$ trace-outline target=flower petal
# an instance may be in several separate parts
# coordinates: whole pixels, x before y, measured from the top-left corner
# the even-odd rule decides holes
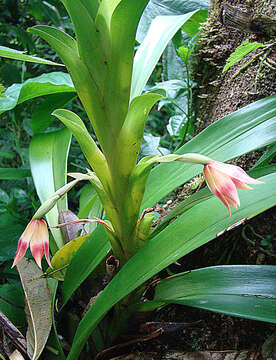
[[[254,189],[243,182],[235,179],[236,178],[232,178],[232,180],[237,188],[239,189],[248,190],[252,190]]]
[[[230,205],[236,209],[240,204],[238,194],[234,183],[229,176],[217,170],[210,166],[206,165],[204,168],[204,173],[206,180],[208,186],[211,192],[217,196],[224,204],[227,208],[230,216],[231,216]]]
[[[12,268],[17,265],[17,264],[24,256],[27,250],[28,246],[28,242],[27,242],[22,238],[20,238],[18,242],[17,250],[16,255],[15,257],[11,268]]]
[[[33,220],[36,221],[36,228],[34,232],[30,242],[30,246],[31,252],[38,266],[41,268],[41,262],[44,252],[44,242],[49,242],[47,225],[45,221],[43,220]]]
[[[26,252],[35,229],[35,225],[34,220],[31,220],[25,229],[20,238],[18,242],[17,250],[16,255],[14,259],[14,261],[12,265],[12,268],[17,265],[17,264],[24,256]]]
[[[222,163],[223,162],[213,161],[208,164],[213,167],[217,170],[231,177],[231,178],[244,183],[253,184],[260,184],[264,183],[264,182],[257,180],[251,177],[241,168],[235,165]]]

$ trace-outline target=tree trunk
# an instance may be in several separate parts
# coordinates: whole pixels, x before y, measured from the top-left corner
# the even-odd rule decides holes
[[[203,31],[199,41],[199,47],[194,68],[195,80],[199,83],[194,102],[197,112],[197,128],[198,132],[216,120],[255,101],[276,93],[276,45],[272,46],[263,56],[257,56],[263,49],[258,49],[250,53],[222,75],[222,70],[230,54],[243,42],[247,39],[251,42],[276,42],[276,0],[231,0],[227,1],[217,0],[212,0],[208,20],[203,26]],[[248,64],[254,57],[255,60]]]

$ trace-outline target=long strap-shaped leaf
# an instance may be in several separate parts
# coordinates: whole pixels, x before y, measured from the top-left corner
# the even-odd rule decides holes
[[[68,360],[76,359],[89,336],[91,332],[109,309],[124,297],[162,269],[194,249],[206,243],[214,238],[218,233],[245,218],[254,216],[275,204],[276,192],[276,174],[271,174],[260,179],[266,182],[262,187],[261,191],[255,191],[253,195],[249,191],[241,193],[241,199],[242,207],[233,213],[230,219],[226,211],[222,211],[221,207],[216,198],[212,198],[201,203],[195,206],[177,219],[164,230],[154,238],[146,243],[129,261],[120,271],[99,296],[93,305],[82,320],[77,330]]]
[[[105,89],[104,94],[107,116],[107,118],[113,119],[111,123],[114,128],[114,134],[116,135],[120,129],[123,123],[128,110],[131,82],[133,61],[135,40],[136,31],[140,17],[148,1],[149,0],[141,0],[137,1],[129,0],[121,0],[115,8],[110,20],[110,56],[108,60],[109,75],[105,82]]]
[[[34,136],[30,144],[29,155],[32,174],[38,196],[41,202],[42,203],[48,199],[54,192],[63,186],[66,182],[67,160],[71,138],[71,132],[65,128],[64,129],[49,133],[41,134]],[[67,209],[67,198],[66,194],[46,216],[49,225],[53,226],[58,224],[58,215],[59,211]],[[59,229],[50,229],[59,248],[63,246],[63,238]]]
[[[183,146],[176,154],[191,153],[199,153],[219,161],[226,161],[270,144],[276,140],[276,97],[275,95],[253,103],[215,122]],[[190,166],[186,164],[181,164],[171,163],[159,165],[151,171],[147,184],[144,198],[142,208],[146,208],[152,206],[178,186],[184,183],[201,172],[202,166]]]
[[[25,54],[25,52],[17,50],[2,46],[0,46],[0,57],[1,57],[18,60],[21,61],[25,61],[29,62],[45,64],[47,65],[64,66],[63,64],[56,63],[48,60],[33,56]]]
[[[55,28],[43,25],[38,25],[29,29],[30,32],[38,35],[50,44],[60,57],[66,66],[72,78],[73,82],[87,113],[99,141],[103,148],[106,142],[110,142],[108,137],[104,136],[109,130],[108,125],[106,121],[102,121],[105,117],[104,109],[97,85],[91,76],[85,63],[80,59],[77,44],[75,40],[67,34]]]
[[[67,302],[70,298],[72,294],[89,275],[97,266],[107,255],[111,249],[110,243],[109,243],[107,235],[103,226],[102,225],[98,225],[94,232],[88,237],[84,243],[77,252],[73,258],[72,261],[67,269],[66,273],[62,287],[63,299],[63,308]]]
[[[99,4],[100,3],[99,1],[91,0],[80,0],[82,4],[87,10],[91,18],[95,20],[96,17],[98,12]]]
[[[128,176],[136,164],[142,140],[144,132],[145,123],[148,115],[151,109],[156,102],[162,98],[160,94],[148,93],[133,99],[130,105],[123,125],[116,142],[114,163],[115,164],[114,169],[119,168],[123,176]]]
[[[169,42],[182,25],[187,21],[192,19],[193,16],[205,10],[197,10],[183,15],[169,16],[157,16],[153,21],[147,34],[147,35],[137,51],[134,59],[132,79],[131,92],[131,99],[141,94],[149,78],[159,59]]]
[[[154,300],[160,302],[181,304],[209,310],[234,316],[275,323],[276,321],[276,266],[240,265],[229,266],[219,266],[211,267],[195,270],[189,273],[178,274],[176,277],[161,281],[156,285]]]
[[[79,0],[62,0],[62,1],[68,12],[73,22],[74,28],[76,35],[80,58],[84,61],[91,75],[94,79],[98,86],[99,90],[103,88],[103,84],[106,77],[106,66],[104,66],[105,59],[99,37],[98,32],[96,28],[95,23],[93,18],[87,10],[87,6],[90,11],[89,1],[87,5],[83,2]]]
[[[0,97],[0,114],[12,109],[17,105],[23,102],[40,96],[61,93],[75,92],[75,91],[70,75],[62,72],[50,72],[52,73],[43,74],[37,77],[33,78],[27,80],[21,84],[14,84],[7,88],[5,92],[5,97]]]
[[[108,187],[109,173],[109,169],[107,165],[106,160],[104,156],[100,150],[87,130],[85,125],[78,115],[69,110],[63,109],[58,109],[53,112],[53,115],[63,122],[65,126],[67,126],[76,138],[88,162],[92,168],[96,173],[98,177],[106,188]]]

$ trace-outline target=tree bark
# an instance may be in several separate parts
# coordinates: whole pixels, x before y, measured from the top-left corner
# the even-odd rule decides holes
[[[203,30],[199,42],[199,48],[195,58],[197,59],[194,65],[194,77],[198,84],[194,104],[197,112],[196,123],[198,132],[216,120],[257,100],[276,93],[276,68],[274,64],[276,60],[276,48],[275,44],[263,56],[256,56],[263,49],[258,49],[250,53],[222,75],[222,70],[228,57],[241,43],[247,39],[251,42],[255,41],[262,42],[275,42],[276,6],[275,0],[231,0],[227,1],[212,0],[208,20],[203,26]],[[257,58],[249,65],[245,65],[255,57]]]

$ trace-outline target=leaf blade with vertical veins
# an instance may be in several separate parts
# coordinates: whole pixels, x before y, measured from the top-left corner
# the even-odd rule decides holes
[[[40,134],[33,137],[30,144],[29,153],[31,169],[37,193],[42,204],[44,202],[60,188],[66,183],[67,159],[71,138],[71,132],[66,128],[49,133]],[[46,216],[49,225],[54,226],[58,224],[58,214],[60,210],[67,210],[67,198],[65,193],[63,198],[59,200],[57,204],[50,210]],[[63,246],[63,239],[60,229],[50,229],[59,247]]]
[[[275,307],[276,291],[275,279],[276,271],[276,266],[262,265],[226,265],[220,266],[208,267],[194,270],[189,273],[183,273],[169,279],[162,280],[156,285],[155,292],[154,301],[169,303],[173,303],[205,309],[228,315],[275,323],[276,319]]]
[[[56,63],[49,60],[44,59],[37,57],[25,54],[23,51],[19,51],[14,49],[2,46],[0,46],[0,57],[1,57],[18,60],[21,61],[25,61],[29,62],[45,64],[47,65],[64,66],[63,64]]]
[[[195,15],[205,10],[196,10],[183,15],[169,16],[159,16],[155,18],[151,25],[147,35],[137,51],[134,58],[131,88],[131,99],[141,94],[151,74],[159,59],[169,42],[178,30],[190,19]]]

